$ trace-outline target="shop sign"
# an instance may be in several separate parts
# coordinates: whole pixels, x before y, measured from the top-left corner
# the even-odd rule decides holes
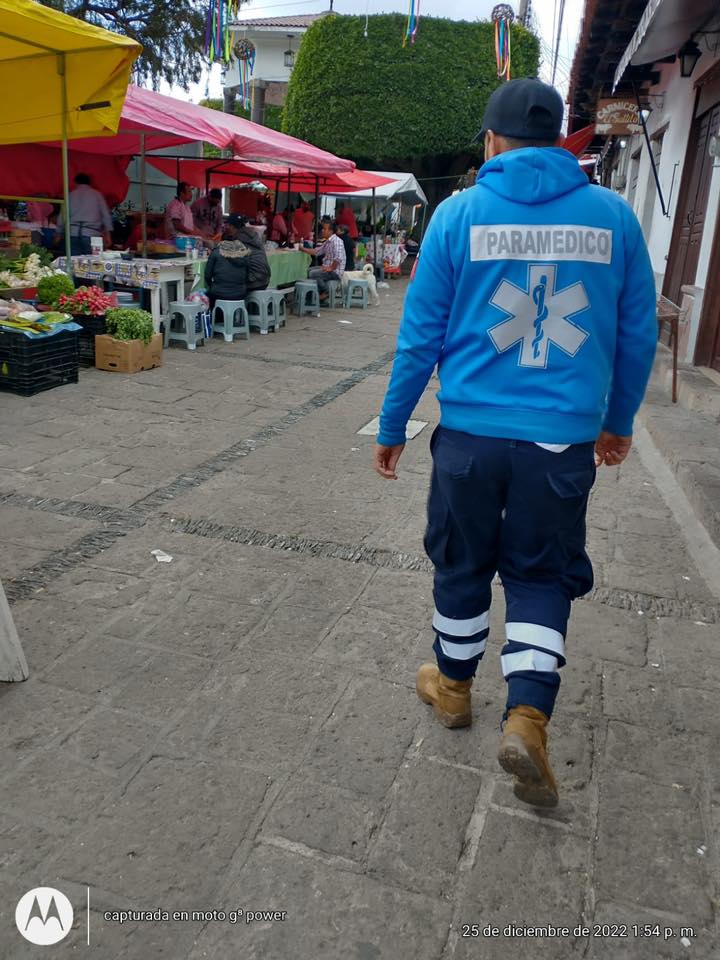
[[[596,133],[609,136],[630,136],[643,132],[637,104],[628,100],[614,99],[598,100],[596,115]]]

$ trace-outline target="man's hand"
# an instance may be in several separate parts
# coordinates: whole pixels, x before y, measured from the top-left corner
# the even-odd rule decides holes
[[[373,467],[378,474],[385,479],[392,480],[397,480],[396,466],[405,447],[404,443],[391,446],[376,445],[373,460]]]
[[[622,463],[627,456],[631,448],[632,442],[632,436],[623,437],[603,431],[596,442],[595,449],[595,458],[596,466],[600,467],[601,465],[616,466]]]

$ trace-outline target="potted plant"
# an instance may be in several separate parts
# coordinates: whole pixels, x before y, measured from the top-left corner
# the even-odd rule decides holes
[[[63,273],[57,273],[51,276],[43,277],[38,284],[37,291],[38,303],[44,305],[44,309],[58,309],[60,296],[71,296],[75,291],[75,287],[73,282],[67,274]]]
[[[105,316],[108,310],[117,306],[117,293],[105,293],[100,286],[81,286],[70,295],[62,294],[58,300],[58,309],[73,315],[73,319],[83,328],[79,336],[79,351],[81,365],[88,366],[95,366],[95,336],[107,333]]]
[[[107,334],[96,336],[95,341],[96,367],[100,369],[126,373],[133,373],[162,365],[162,336],[154,333],[152,317],[147,311],[133,308],[113,308],[107,311],[106,318]]]

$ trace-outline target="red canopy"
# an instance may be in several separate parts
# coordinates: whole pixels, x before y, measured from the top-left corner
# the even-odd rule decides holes
[[[340,158],[303,141],[230,114],[178,100],[149,90],[130,85],[128,89],[117,136],[73,141],[73,148],[88,153],[119,155],[128,157],[142,153],[141,135],[145,133],[145,149],[149,151],[191,142],[204,141],[235,156],[254,161],[293,164],[304,170],[322,173],[353,170],[355,165],[352,161]]]
[[[62,171],[59,148],[32,144],[0,146],[0,193],[13,196],[32,196],[39,195],[57,199],[63,197]],[[70,183],[80,172],[89,174],[97,188],[102,192],[111,207],[122,202],[128,194],[129,180],[127,175],[128,157],[116,156],[109,157],[96,154],[90,154],[72,149],[68,151]]]
[[[244,182],[259,181],[270,187],[287,185],[289,178],[291,192],[314,193],[317,185],[320,193],[331,194],[367,190],[393,182],[390,178],[366,171],[355,170],[351,172],[318,174],[307,170],[272,164],[256,163],[230,159],[176,159],[169,157],[155,157],[151,155],[147,157],[148,163],[168,176],[185,181],[204,190],[208,173],[211,178],[211,186],[230,187]]]
[[[595,135],[595,124],[591,124],[569,135],[564,142],[563,147],[570,152],[579,157],[583,154]]]

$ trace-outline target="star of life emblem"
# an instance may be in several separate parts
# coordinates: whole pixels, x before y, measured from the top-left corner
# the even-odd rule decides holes
[[[584,284],[578,282],[562,290],[556,290],[557,264],[529,264],[527,289],[523,289],[506,280],[502,281],[489,302],[507,314],[508,318],[493,326],[488,332],[498,353],[502,353],[517,345],[521,345],[518,363],[524,367],[547,368],[549,347],[552,342],[569,356],[574,358],[590,334],[569,319],[590,307]]]

